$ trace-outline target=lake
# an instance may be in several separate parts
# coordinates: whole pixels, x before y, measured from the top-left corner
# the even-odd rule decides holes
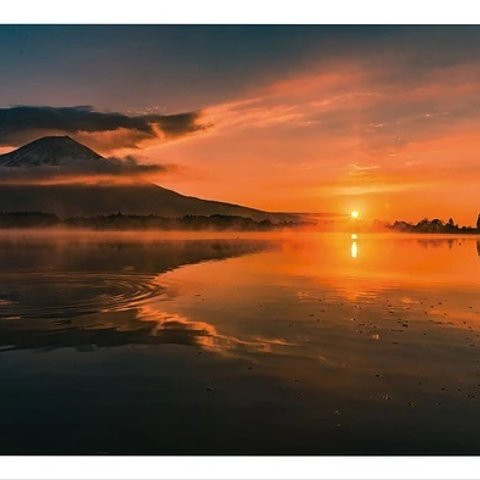
[[[335,233],[207,234],[35,232],[0,232],[0,454],[480,454],[480,240],[475,237]]]

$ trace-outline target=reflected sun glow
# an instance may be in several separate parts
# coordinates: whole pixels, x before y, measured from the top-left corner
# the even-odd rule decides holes
[[[351,245],[351,257],[355,259],[358,257],[358,245],[356,241],[353,241]]]

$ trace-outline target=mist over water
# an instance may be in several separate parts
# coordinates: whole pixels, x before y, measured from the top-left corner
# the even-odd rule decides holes
[[[475,237],[355,234],[275,233],[240,234],[211,232],[207,234],[30,232],[0,232],[0,419],[2,426],[0,454],[262,454],[429,453],[476,454],[480,453],[480,296],[480,240]]]

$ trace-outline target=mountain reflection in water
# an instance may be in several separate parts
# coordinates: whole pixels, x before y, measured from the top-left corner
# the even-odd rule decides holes
[[[147,306],[154,298],[167,299],[176,293],[161,284],[160,275],[183,265],[220,260],[256,252],[269,247],[265,240],[153,240],[139,242],[128,236],[117,238],[108,235],[97,238],[86,237],[79,240],[74,237],[30,237],[22,235],[0,239],[0,272],[2,281],[0,288],[0,349],[77,347],[80,351],[106,346],[116,346],[128,344],[150,344],[173,343],[188,345],[213,345],[213,339],[217,334],[214,327],[204,322],[196,322],[177,315],[169,315]]]
[[[203,238],[156,234],[9,233],[0,234],[0,420],[3,434],[0,440],[0,453],[47,454],[441,454],[480,454],[480,296],[480,268],[477,237],[393,235],[280,233],[243,235],[211,233]]]

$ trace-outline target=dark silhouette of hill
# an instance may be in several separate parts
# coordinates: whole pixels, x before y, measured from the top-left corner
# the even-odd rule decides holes
[[[72,183],[52,183],[30,181],[38,171],[43,181],[49,174],[56,175],[73,172],[77,175],[95,173],[119,174],[128,174],[128,170],[121,170],[121,166],[110,159],[105,158],[69,137],[44,137],[9,153],[0,156],[0,180],[4,179],[0,184],[0,212],[25,212],[38,211],[52,213],[62,217],[106,215],[119,212],[128,215],[154,215],[173,218],[189,215],[231,215],[251,218],[255,220],[290,221],[298,219],[300,215],[281,213],[272,213],[238,205],[186,196],[146,181],[137,180],[130,183],[96,183],[92,184]],[[15,182],[4,181],[8,174],[14,174]]]

